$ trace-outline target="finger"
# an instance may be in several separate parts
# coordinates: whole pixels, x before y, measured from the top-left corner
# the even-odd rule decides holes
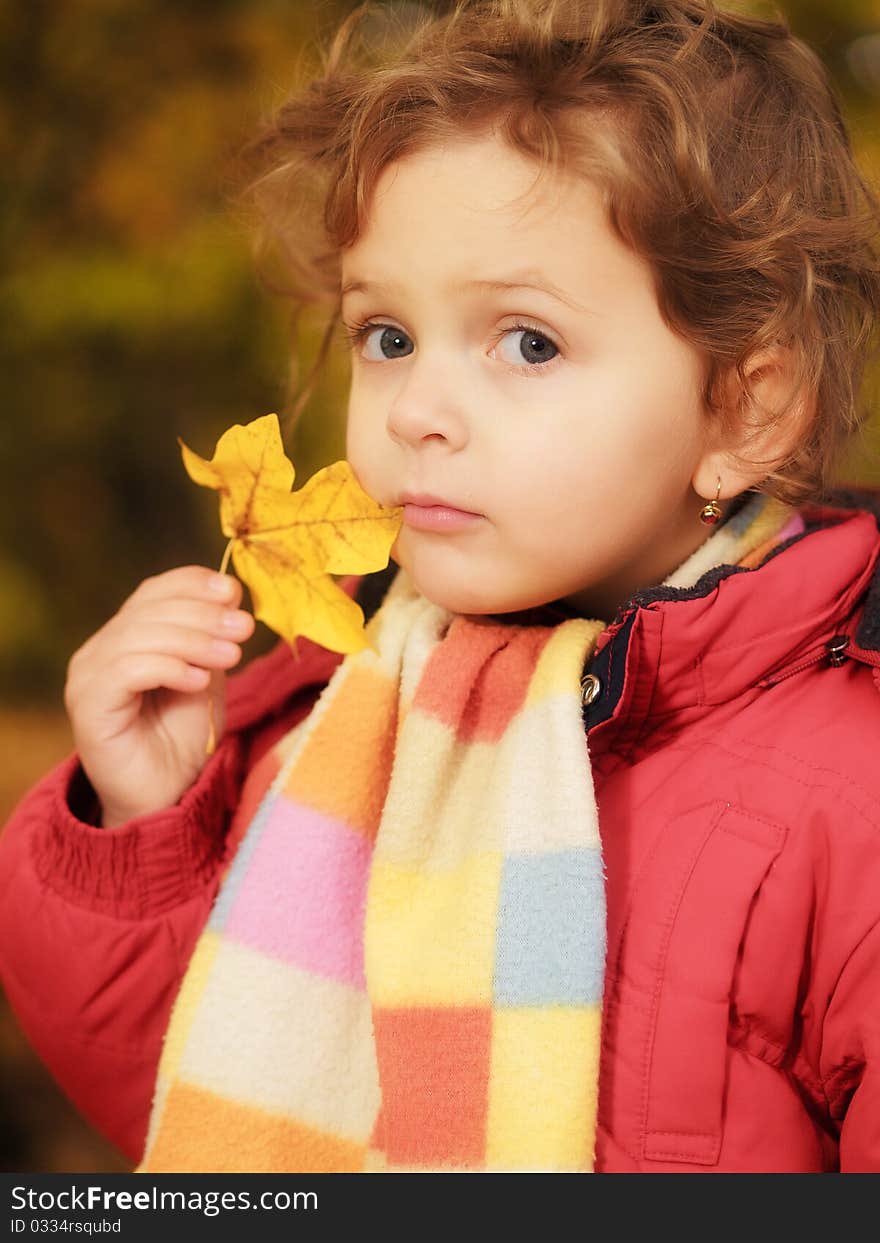
[[[242,584],[238,579],[228,574],[221,575],[205,566],[185,566],[175,568],[143,580],[128,599],[123,607],[135,602],[163,600],[171,598],[187,597],[198,600],[217,602],[235,607],[240,603],[242,595]]]
[[[148,652],[129,652],[117,658],[112,667],[112,675],[102,687],[105,696],[101,705],[104,711],[113,711],[127,707],[134,695],[152,690],[165,688],[182,692],[194,693],[208,688],[212,676],[209,670],[195,667],[176,657],[162,653]]]
[[[245,610],[188,598],[176,597],[172,599],[146,599],[137,606],[133,605],[127,615],[127,626],[136,620],[139,625],[171,624],[194,630],[202,630],[205,634],[232,638],[240,642],[251,636],[255,628],[255,621],[252,614]]]
[[[240,645],[232,640],[215,636],[202,630],[163,622],[142,623],[139,619],[119,628],[110,645],[103,655],[103,659],[111,663],[120,656],[139,653],[159,653],[168,655],[205,668],[229,668],[241,659],[242,653]]]

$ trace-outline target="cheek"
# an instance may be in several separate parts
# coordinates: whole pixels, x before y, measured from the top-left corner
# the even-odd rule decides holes
[[[346,423],[345,450],[346,459],[360,485],[371,497],[385,504],[390,503],[392,488],[400,482],[389,475],[387,456],[383,452],[382,441],[377,437],[375,427],[371,422],[350,410]]]
[[[532,438],[517,456],[516,468],[520,483],[519,493],[524,499],[524,514],[550,522],[564,521],[572,512],[594,507],[601,498],[613,495],[618,490],[622,448],[617,437],[590,420],[589,414],[579,415],[546,425],[540,436]]]
[[[667,383],[652,382],[650,372],[640,372],[632,360],[622,374],[630,377],[622,384],[621,370],[606,378],[607,384],[598,384],[583,407],[569,414],[558,434],[566,449],[557,466],[561,487],[574,488],[579,478],[583,493],[620,503],[623,491],[635,485],[650,489],[652,479],[667,474],[690,455],[696,429],[695,401],[687,376],[671,368]]]
[[[345,452],[346,460],[357,470],[358,451],[356,445],[356,438],[353,429],[350,417],[346,422],[345,437]]]
[[[364,419],[359,415],[358,411],[350,406],[347,417],[346,426],[346,457],[357,474],[359,466],[366,466],[369,462],[372,455],[370,451],[371,439]]]

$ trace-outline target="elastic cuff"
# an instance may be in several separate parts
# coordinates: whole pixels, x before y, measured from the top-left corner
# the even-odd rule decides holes
[[[60,768],[49,823],[41,826],[34,839],[34,863],[42,881],[68,901],[114,917],[136,919],[160,914],[188,900],[215,876],[221,860],[230,811],[236,800],[241,780],[242,748],[238,734],[225,734],[196,781],[173,807],[136,817],[114,828],[97,827],[81,815],[97,817],[98,801],[75,752]]]

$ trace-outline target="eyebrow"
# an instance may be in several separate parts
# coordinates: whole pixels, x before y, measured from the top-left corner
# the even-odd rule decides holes
[[[490,278],[472,279],[452,283],[451,288],[491,290],[536,290],[547,294],[575,310],[584,312],[588,310],[573,300],[570,295],[533,268],[511,273],[511,279]],[[357,279],[352,279],[342,284],[340,296],[342,300],[351,292],[368,292],[373,291],[383,293],[398,291],[403,287],[395,283],[387,283]]]

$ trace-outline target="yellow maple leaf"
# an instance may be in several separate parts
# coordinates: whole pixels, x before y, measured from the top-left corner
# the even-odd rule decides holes
[[[385,568],[402,521],[403,508],[382,506],[363,490],[347,461],[338,461],[316,473],[298,492],[291,492],[296,471],[284,451],[277,414],[269,414],[244,425],[232,425],[219,439],[211,462],[199,457],[178,437],[187,474],[197,483],[220,491],[220,526],[230,541],[224,567],[230,554],[237,574],[249,587],[256,617],[293,644],[300,634],[333,651],[352,653],[368,646],[362,609],[330,576],[368,573]]]

